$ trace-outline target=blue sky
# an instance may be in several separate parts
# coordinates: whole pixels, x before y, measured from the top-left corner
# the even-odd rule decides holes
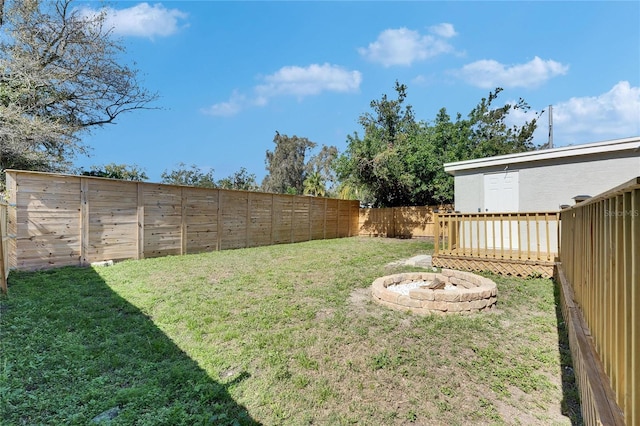
[[[144,87],[159,93],[158,110],[140,111],[120,116],[116,124],[97,129],[82,139],[92,148],[90,158],[78,158],[75,165],[87,168],[114,162],[139,165],[153,182],[159,182],[162,171],[174,169],[180,162],[213,171],[216,179],[224,178],[244,167],[261,181],[265,174],[265,152],[273,149],[274,132],[305,137],[321,145],[334,145],[343,153],[347,135],[362,131],[357,118],[370,110],[369,103],[385,94],[393,98],[395,80],[408,86],[407,104],[412,105],[418,120],[431,121],[443,106],[453,118],[458,112],[464,116],[495,87],[505,88],[498,100],[504,103],[524,98],[536,112],[553,105],[554,146],[578,144],[640,135],[640,1],[615,2],[416,2],[273,2],[169,1],[153,3],[110,1],[107,18],[126,49],[123,61],[136,63]],[[545,112],[539,122],[535,144],[547,142],[548,120]],[[103,5],[97,2],[82,2],[77,5],[89,12]]]

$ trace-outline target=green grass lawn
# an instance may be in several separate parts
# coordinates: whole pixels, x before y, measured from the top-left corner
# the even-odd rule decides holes
[[[551,280],[491,276],[499,286],[498,307],[494,312],[465,315],[420,317],[374,305],[367,290],[375,278],[411,268],[386,266],[391,262],[431,252],[433,246],[423,240],[395,240],[358,237],[117,263],[105,268],[69,268],[33,273],[11,273],[8,296],[0,300],[0,423],[10,425],[33,424],[87,424],[102,412],[111,414],[110,424],[158,425],[235,424],[337,425],[580,424],[579,407],[568,349]]]

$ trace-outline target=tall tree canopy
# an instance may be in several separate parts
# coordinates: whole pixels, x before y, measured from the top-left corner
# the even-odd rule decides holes
[[[358,193],[362,201],[377,207],[441,204],[453,202],[453,178],[445,173],[443,163],[525,151],[535,149],[532,140],[539,114],[521,126],[506,124],[509,113],[516,110],[528,111],[529,107],[521,98],[517,103],[496,107],[494,103],[502,89],[498,88],[480,101],[464,120],[459,113],[453,122],[445,109],[441,109],[432,123],[415,121],[411,106],[405,104],[407,87],[396,82],[397,98],[392,100],[383,95],[381,100],[370,102],[374,113],[365,113],[359,118],[365,134],[362,138],[356,133],[347,137],[347,149],[339,158],[336,165],[338,176],[344,187]]]
[[[186,164],[181,162],[177,166],[177,167],[170,171],[167,170],[163,171],[161,175],[162,183],[168,184],[212,188],[216,188],[217,186],[213,175],[214,171],[210,169],[207,173],[196,165],[186,166]]]
[[[327,183],[330,187],[329,191],[334,189],[336,179],[333,163],[339,155],[336,147],[323,145],[317,153],[308,157],[317,145],[317,144],[304,137],[281,135],[277,130],[273,141],[276,146],[274,150],[266,152],[265,162],[268,173],[263,180],[261,189],[267,192],[298,194],[309,193],[309,188],[313,187],[313,194],[327,194]],[[311,181],[307,182],[310,177]]]
[[[339,159],[337,165],[338,175],[342,183],[358,189],[365,202],[369,202],[377,206],[395,206],[411,204],[411,177],[403,163],[407,160],[406,149],[410,144],[410,138],[415,137],[417,127],[411,106],[404,105],[406,94],[406,86],[396,82],[397,99],[391,100],[384,94],[381,100],[375,100],[370,103],[373,113],[364,113],[358,120],[364,130],[364,136],[361,140],[357,133],[347,136],[347,150]]]
[[[252,191],[256,191],[260,188],[257,184],[255,174],[248,173],[245,167],[241,167],[240,170],[225,178],[221,179],[217,182],[217,187],[224,189],[241,190]]]
[[[134,181],[144,181],[148,179],[148,177],[143,169],[135,165],[120,164],[114,163],[110,163],[103,166],[93,166],[88,170],[78,170],[79,175],[101,177],[115,179]]]
[[[266,152],[265,165],[268,172],[262,183],[262,187],[265,192],[301,194],[304,188],[303,184],[306,177],[305,157],[308,151],[316,147],[316,143],[302,137],[282,135],[276,131],[273,141],[276,146],[274,150]]]
[[[105,27],[105,14],[87,15],[72,7],[72,0],[41,1],[37,0],[3,0],[0,4],[0,138],[0,169],[13,168],[53,171],[67,171],[74,156],[86,152],[87,148],[81,141],[81,135],[89,130],[115,121],[122,113],[147,107],[158,97],[139,86],[137,71],[119,62],[124,47],[112,37],[111,29]]]

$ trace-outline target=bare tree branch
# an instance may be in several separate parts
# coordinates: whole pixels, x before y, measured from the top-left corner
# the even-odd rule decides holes
[[[75,155],[87,152],[79,137],[90,129],[113,123],[121,114],[142,109],[151,109],[157,95],[141,87],[138,81],[138,71],[119,61],[124,48],[112,35],[111,29],[105,27],[105,14],[87,15],[72,7],[72,0],[57,0],[53,2],[38,0],[0,1],[1,36],[0,48],[0,169],[17,166],[51,170],[66,166]]]

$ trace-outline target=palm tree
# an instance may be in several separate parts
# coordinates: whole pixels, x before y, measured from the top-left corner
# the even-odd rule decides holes
[[[322,197],[326,195],[325,182],[321,174],[317,171],[316,171],[309,174],[307,178],[304,182],[304,194],[307,195],[318,196]]]

